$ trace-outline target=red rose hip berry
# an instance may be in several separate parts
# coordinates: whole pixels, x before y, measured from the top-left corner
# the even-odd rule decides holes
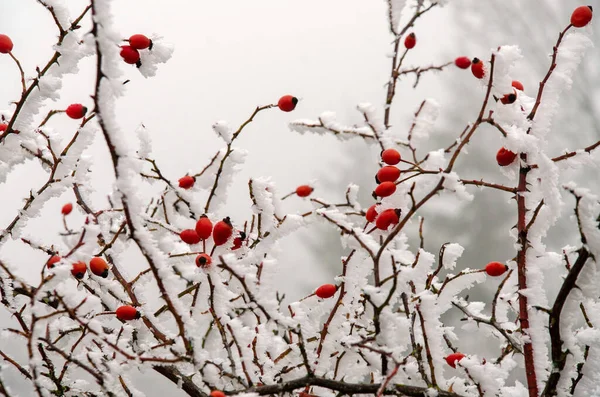
[[[307,197],[312,193],[314,189],[311,186],[307,185],[301,185],[296,188],[295,193],[300,197]]]
[[[377,179],[381,182],[394,182],[398,179],[400,175],[400,171],[397,167],[393,166],[385,166],[379,170],[377,174]]]
[[[468,69],[471,65],[471,61],[468,57],[464,56],[463,56],[456,58],[454,62],[456,66],[462,69]]]
[[[453,353],[449,355],[445,358],[445,359],[448,365],[452,367],[452,368],[456,368],[456,363],[463,359],[465,356],[464,354],[460,353]]]
[[[72,203],[68,203],[64,205],[63,206],[61,209],[61,213],[64,215],[68,215],[72,212],[73,208],[73,207]]]
[[[54,268],[55,264],[61,261],[61,257],[57,255],[53,255],[47,262],[47,268],[50,269]]]
[[[229,217],[227,217],[222,220],[216,223],[213,230],[213,240],[215,245],[218,246],[225,244],[232,234],[233,228]]]
[[[99,257],[95,257],[90,260],[89,267],[93,274],[100,277],[105,278],[107,277],[109,272],[109,268],[107,263],[103,258]]]
[[[197,267],[200,267],[205,268],[209,267],[212,262],[211,256],[205,253],[201,253],[196,257],[195,262]]]
[[[593,14],[593,10],[591,6],[580,6],[575,9],[572,14],[570,21],[573,26],[579,28],[586,26],[592,19]]]
[[[516,88],[517,90],[524,91],[524,87],[522,83],[520,81],[514,80],[512,82],[512,87]]]
[[[246,234],[243,231],[239,233],[239,236],[235,237],[233,241],[232,251],[233,250],[235,250],[240,249],[243,243],[246,238]]]
[[[193,186],[195,182],[195,178],[191,176],[187,175],[178,180],[179,187],[183,188],[184,189],[189,189]]]
[[[73,263],[72,267],[71,272],[74,277],[78,279],[82,279],[84,276],[87,270],[87,265],[83,262],[79,261],[74,263]]]
[[[139,61],[140,63],[140,57],[139,53],[136,49],[131,46],[121,46],[120,56],[121,56],[125,63],[130,64],[138,64]]]
[[[0,123],[0,132],[6,131],[8,127],[8,124],[4,123]]]
[[[315,291],[315,293],[319,298],[326,299],[331,297],[335,295],[337,288],[335,285],[331,284],[325,284],[321,286]]]
[[[377,217],[378,214],[376,210],[376,204],[373,204],[366,212],[366,220],[370,223],[374,222]]]
[[[191,245],[199,243],[201,239],[200,238],[197,233],[194,229],[186,229],[180,232],[180,237],[182,241],[186,243]]]
[[[516,92],[512,92],[514,93],[504,95],[500,100],[502,104],[511,104],[515,102],[517,98],[517,96]]]
[[[485,74],[484,65],[482,61],[477,58],[472,59],[471,69],[472,73],[476,78],[481,79],[483,78]]]
[[[140,50],[145,49],[147,48],[152,49],[152,40],[150,40],[147,36],[140,34],[133,34],[129,39],[129,44],[133,49]]]
[[[128,321],[136,319],[140,319],[141,315],[137,309],[133,307],[128,305],[124,305],[116,309],[116,317],[120,320],[124,321]]]
[[[68,117],[72,118],[73,119],[80,119],[84,117],[88,109],[81,104],[70,104],[65,111]]]
[[[226,396],[222,391],[218,390],[214,390],[210,392],[210,397],[226,397]]]
[[[386,231],[392,225],[396,225],[399,221],[399,215],[397,210],[393,209],[387,209],[377,216],[376,221],[376,227],[381,230]]]
[[[497,153],[496,158],[498,165],[503,166],[507,166],[513,163],[513,162],[517,156],[517,154],[513,153],[513,152],[502,147]]]
[[[195,228],[196,233],[197,233],[201,240],[205,240],[209,238],[211,236],[213,228],[212,222],[210,220],[206,215],[202,215],[198,221],[197,222]]]
[[[381,158],[383,162],[389,165],[394,165],[398,164],[401,160],[401,156],[399,152],[397,150],[393,149],[385,149],[381,154]]]
[[[491,262],[487,264],[485,268],[485,272],[490,276],[491,276],[495,277],[500,276],[505,273],[508,269],[508,268],[509,267],[502,263],[498,262]]]
[[[416,36],[414,33],[410,33],[405,39],[404,44],[406,49],[411,49],[415,47],[416,43]]]
[[[396,190],[396,185],[392,182],[382,182],[382,183],[378,185],[374,192],[375,195],[379,197],[387,197],[393,194]]]
[[[11,52],[13,48],[13,43],[9,36],[2,34],[0,34],[0,53],[5,54],[7,54]]]
[[[290,112],[295,109],[296,106],[298,102],[297,98],[291,95],[287,95],[283,96],[279,99],[278,104],[279,109],[285,112]]]

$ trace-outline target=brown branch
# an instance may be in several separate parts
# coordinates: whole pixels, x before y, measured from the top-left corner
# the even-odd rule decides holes
[[[588,154],[595,149],[600,146],[600,140],[593,144],[577,151],[574,151],[563,154],[563,155],[552,158],[552,161],[557,162],[576,156],[582,150],[588,153]],[[537,166],[532,166],[532,168],[537,168]]]
[[[421,74],[431,71],[442,71],[446,67],[453,64],[455,62],[451,61],[440,65],[432,65],[425,67],[417,67],[409,69],[400,70],[397,75],[403,75],[415,73],[416,77],[415,81],[412,88],[416,88],[420,80]]]
[[[4,133],[0,135],[0,145],[7,136],[13,133],[19,133],[13,130],[13,126],[25,103],[31,94],[38,86],[41,78],[46,74],[53,64],[57,63],[61,55],[60,51],[55,51],[52,57],[41,71],[39,71],[38,75],[24,93],[22,94],[20,99]],[[55,47],[61,48],[60,47],[68,33],[79,28],[79,23],[91,8],[91,5],[88,5],[77,18],[73,21],[68,29],[61,32]]]
[[[325,378],[313,376],[306,376],[273,385],[258,386],[245,390],[236,390],[227,393],[233,395],[243,393],[256,393],[259,395],[264,395],[277,394],[289,392],[308,386],[316,386],[339,392],[342,395],[369,394],[375,395],[381,387],[381,383],[349,383],[341,381],[332,380]],[[389,395],[398,395],[414,397],[421,397],[427,394],[429,388],[397,384],[393,384],[384,390],[382,394]],[[438,397],[462,397],[456,393],[441,390],[436,390]]]
[[[32,377],[28,371],[26,370],[19,364],[13,359],[0,350],[0,354],[4,360],[5,360],[11,364],[24,376],[28,379],[32,380]]]
[[[24,94],[27,90],[25,79],[24,71],[20,62],[14,55],[12,52],[9,52],[10,57],[14,60],[19,70],[20,74],[22,89],[22,94]]]
[[[237,131],[233,134],[231,140],[227,144],[226,151],[219,165],[219,167],[216,173],[215,179],[208,198],[204,210],[205,213],[208,213],[212,199],[214,198],[225,163],[227,159],[233,151],[232,146],[233,142],[239,135],[242,131],[245,126],[252,122],[255,116],[260,112],[264,110],[272,108],[278,106],[274,104],[271,104],[260,107],[261,106],[257,107],[251,115],[245,122],[241,124]]]
[[[495,329],[504,337],[514,350],[522,354],[523,352],[517,341],[513,340],[509,335],[507,331],[500,326],[495,320],[489,318],[489,320],[479,316],[476,316],[471,313],[464,307],[456,302],[452,302],[452,305],[457,308],[462,312],[469,318],[478,323],[485,324]]]
[[[539,107],[541,103],[543,93],[545,86],[557,65],[556,66],[556,61],[558,53],[558,49],[566,32],[573,26],[569,25],[560,33],[556,43],[553,49],[551,64],[544,78],[540,83],[535,103],[531,111],[527,117],[529,120],[533,120]]]
[[[431,382],[434,387],[438,388],[435,375],[435,369],[431,352],[429,345],[429,339],[428,339],[425,325],[424,318],[418,305],[416,307],[416,311],[419,317],[419,322],[421,326],[422,337],[423,337],[428,365],[429,365]]]
[[[396,91],[397,80],[399,76],[398,69],[401,67],[406,51],[404,52],[402,57],[398,60],[398,56],[400,49],[400,44],[402,36],[414,24],[417,19],[437,5],[437,3],[433,3],[428,7],[421,10],[421,3],[418,3],[416,10],[412,17],[400,32],[395,36],[394,43],[393,56],[391,65],[390,78],[387,91],[385,103],[384,122],[386,129],[390,127],[389,123],[390,119],[391,107]],[[391,17],[391,10],[390,15]]]
[[[157,365],[152,368],[175,384],[181,387],[189,396],[194,397],[208,397],[208,395],[201,390],[191,379],[191,376],[184,376],[178,368],[174,366],[161,366]]]
[[[494,119],[490,117],[480,120],[484,123],[485,123],[489,124],[493,126],[505,137],[507,137],[508,134],[507,133],[500,125],[496,123]]]
[[[322,329],[320,333],[320,338],[318,346],[316,352],[317,357],[321,357],[320,356],[324,342],[328,332],[329,327],[334,318],[337,311],[342,304],[345,293],[345,282],[342,282],[339,288],[340,293],[337,300],[332,309],[328,318],[323,325]],[[343,266],[342,277],[346,276],[347,265],[356,251],[357,250],[352,250],[348,256],[343,262]]]
[[[577,259],[571,268],[560,289],[556,298],[549,317],[549,331],[551,343],[551,355],[554,369],[550,374],[543,392],[541,396],[556,396],[557,392],[556,388],[561,376],[567,360],[568,352],[562,350],[563,342],[561,336],[561,312],[571,291],[576,287],[576,281],[591,254],[583,247],[577,251],[578,255]]]
[[[193,348],[186,335],[184,322],[169,294],[152,255],[145,245],[145,240],[140,239],[139,232],[133,222],[133,215],[128,203],[128,198],[125,192],[121,192],[123,208],[129,231],[132,238],[149,265],[162,298],[165,302],[174,318],[185,347],[188,352],[191,352]],[[97,14],[96,9],[96,0],[91,0],[92,14],[92,34],[95,40],[96,58],[96,76],[94,100],[95,112],[97,115],[98,123],[105,139],[111,158],[115,176],[119,181],[120,175],[119,166],[120,156],[106,125],[103,118],[102,94],[101,90],[102,80],[107,78],[102,71],[103,57],[99,36],[99,23],[96,18]]]
[[[511,193],[516,193],[517,189],[512,187],[508,187],[503,185],[491,183],[486,182],[482,180],[470,180],[460,179],[460,182],[466,185],[475,185],[481,187],[487,187]]]

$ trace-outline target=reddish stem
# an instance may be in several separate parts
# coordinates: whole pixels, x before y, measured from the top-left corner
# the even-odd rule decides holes
[[[520,247],[517,253],[518,284],[520,291],[527,289],[526,262],[526,255],[528,247],[526,216],[527,211],[524,194],[527,192],[527,175],[531,168],[527,164],[527,154],[521,154],[522,164],[520,168],[517,200],[518,222],[517,220],[518,242]],[[538,392],[537,379],[534,365],[533,346],[531,342],[531,335],[529,335],[529,341],[524,344],[523,350],[525,362],[526,376],[528,387],[530,397],[538,397]],[[519,302],[519,317],[521,328],[523,334],[528,334],[529,327],[528,306],[528,300],[525,295],[519,294],[518,298]]]

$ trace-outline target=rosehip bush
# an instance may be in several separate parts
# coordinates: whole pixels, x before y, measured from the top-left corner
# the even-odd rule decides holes
[[[534,93],[524,92],[514,68],[525,56],[514,44],[497,47],[472,59],[455,53],[446,63],[420,67],[407,66],[417,42],[411,30],[428,24],[429,10],[442,7],[446,1],[388,2],[388,22],[392,37],[391,70],[381,106],[358,104],[361,124],[347,126],[328,111],[307,121],[291,119],[306,100],[288,94],[255,108],[235,130],[221,120],[212,126],[224,145],[211,159],[196,158],[198,169],[168,174],[152,156],[149,135],[138,131],[138,141],[121,130],[114,113],[116,100],[131,87],[120,73],[124,61],[138,66],[126,70],[151,77],[173,52],[161,38],[116,30],[109,1],[94,0],[72,17],[60,2],[39,1],[59,28],[58,40],[45,67],[25,71],[18,57],[28,43],[14,43],[5,35],[0,36],[1,60],[15,63],[15,77],[23,87],[8,110],[0,112],[0,184],[24,162],[36,163],[46,182],[32,187],[0,234],[0,249],[16,243],[20,248],[0,257],[0,300],[12,323],[2,324],[3,336],[23,345],[26,356],[15,358],[1,350],[0,394],[9,395],[11,378],[4,374],[6,367],[31,385],[32,393],[41,396],[143,396],[130,376],[137,371],[148,371],[172,383],[174,393],[205,397],[272,395],[333,396],[351,395],[446,396],[518,396],[597,395],[600,385],[596,372],[600,364],[600,288],[600,200],[595,193],[568,180],[565,171],[579,164],[597,166],[598,141],[580,149],[548,153],[552,121],[590,42],[588,25],[593,24],[593,9],[584,5],[565,17],[563,26],[543,26],[559,33],[546,70]],[[376,173],[367,186],[350,185],[333,200],[322,198],[320,190],[293,180],[294,191],[280,198],[274,179],[254,176],[247,183],[249,208],[243,217],[233,216],[224,199],[244,156],[238,140],[248,124],[275,113],[288,117],[292,132],[328,134],[360,140],[373,148],[372,163]],[[422,213],[437,198],[469,202],[481,188],[510,199],[516,225],[504,236],[515,244],[507,256],[468,266],[460,259],[465,250],[479,250],[478,244],[462,247],[453,234],[431,252]],[[428,137],[442,109],[434,99],[424,99],[416,110],[408,109],[412,122],[392,126],[389,115],[408,110],[394,105],[398,86],[408,75],[416,75],[415,87],[433,71],[469,69],[458,78],[481,88],[482,100],[471,121],[441,148],[424,153],[416,139]],[[338,277],[326,284],[314,283],[301,299],[286,301],[276,278],[281,240],[314,222],[323,222],[338,234],[345,251],[337,266]],[[61,80],[87,55],[95,60],[93,92],[81,92],[80,98],[92,98],[89,109],[78,103],[40,114],[42,103],[57,98]],[[488,149],[491,164],[495,149],[477,147],[484,124],[503,141],[496,155],[497,169],[509,182],[464,177],[457,164],[471,151]],[[25,226],[54,198],[64,194],[71,197],[54,219],[65,230],[49,239],[30,234]],[[551,252],[544,243],[561,211],[572,211],[577,244],[566,244],[561,252]],[[105,205],[91,198],[97,190],[90,175],[96,167],[104,167],[116,177]],[[110,155],[109,163],[96,162],[84,153],[96,136]],[[470,342],[474,333],[487,335],[495,344],[496,355],[484,355]],[[470,299],[468,289],[487,282],[496,290],[480,302]],[[72,118],[68,139],[52,130],[61,112]],[[290,206],[311,205],[309,211],[281,211],[283,198]],[[44,257],[38,264],[22,258],[25,249]],[[544,277],[560,283],[557,293],[544,289]],[[466,327],[452,328],[449,319],[459,317]],[[363,202],[358,199],[359,188],[373,195]],[[160,185],[158,193],[149,193],[149,184]],[[416,52],[427,52],[425,37]],[[84,20],[92,26],[89,31],[79,30]],[[143,270],[132,270],[132,256]],[[400,15],[410,16],[402,26]]]

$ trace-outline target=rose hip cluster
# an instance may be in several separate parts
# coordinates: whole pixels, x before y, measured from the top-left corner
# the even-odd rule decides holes
[[[206,215],[202,215],[195,225],[195,229],[186,229],[180,232],[180,239],[187,244],[194,245],[203,242],[204,247],[207,240],[212,237],[214,247],[220,246],[225,244],[233,234],[233,226],[229,217],[224,218],[213,225],[210,219]],[[211,256],[203,252],[196,257],[196,265],[199,267],[208,267],[212,262]],[[239,231],[237,236],[233,240],[231,249],[235,250],[240,248],[246,239],[246,235],[243,231]]]
[[[153,44],[152,40],[146,36],[141,34],[134,34],[127,40],[123,40],[129,42],[129,45],[125,45],[121,46],[120,56],[122,57],[125,63],[130,64],[135,64],[138,68],[142,65],[141,61],[140,50],[146,50],[144,49],[152,50]]]
[[[381,159],[386,165],[381,168],[377,173],[375,178],[378,185],[373,193],[374,199],[378,197],[382,198],[390,196],[396,191],[396,182],[402,172],[396,166],[401,160],[401,154],[395,149],[390,148],[381,152]],[[387,209],[379,213],[377,210],[377,204],[373,204],[366,212],[366,220],[370,223],[374,222],[377,229],[386,231],[389,227],[398,223],[399,219],[400,211],[396,209]]]
[[[87,111],[87,108],[80,104],[72,104],[65,109],[67,116],[73,119],[80,119],[84,117]],[[0,54],[11,54],[14,47],[14,45],[10,37],[4,34],[0,34]],[[0,132],[6,131],[8,125],[4,123],[0,123]]]
[[[483,79],[486,74],[486,70],[484,64],[480,59],[476,58],[472,60],[465,56],[462,56],[455,59],[454,64],[461,69],[467,69],[470,67],[473,75],[479,79]],[[592,6],[579,6],[572,13],[570,21],[573,27],[580,28],[587,26],[592,19],[593,15],[593,10]],[[500,102],[505,105],[513,104],[517,99],[518,93],[524,91],[524,85],[515,79],[512,83],[513,92],[505,95],[501,98],[495,98],[495,100]],[[511,165],[517,157],[517,154],[503,147],[497,151],[496,158],[498,165],[503,167]]]

